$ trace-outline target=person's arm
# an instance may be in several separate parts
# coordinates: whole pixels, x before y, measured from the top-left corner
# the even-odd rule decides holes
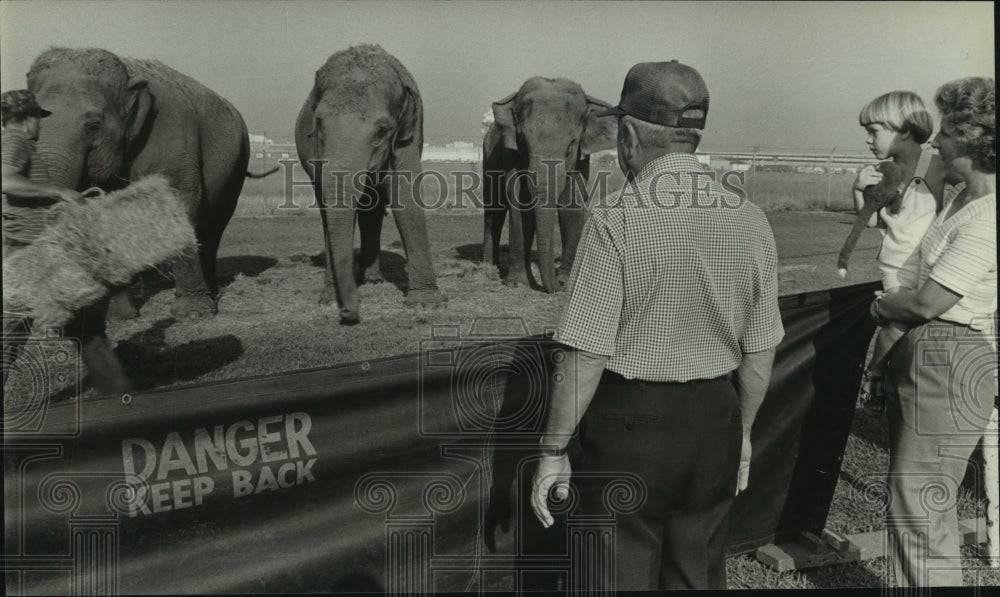
[[[991,218],[973,218],[958,229],[945,250],[935,262],[925,283],[918,290],[902,290],[889,295],[881,295],[871,306],[871,312],[874,318],[909,323],[923,323],[940,316],[949,310],[963,297],[973,292],[996,269],[996,240],[995,221]]]
[[[871,165],[865,167],[860,170],[852,188],[855,207],[855,211],[860,211],[864,204],[863,191],[865,187],[878,183],[881,179],[883,175],[874,168],[876,167]],[[875,227],[878,223],[878,213],[876,210],[866,223],[866,227]]]
[[[609,357],[565,347],[567,357],[556,365],[554,385],[547,426],[541,442],[546,449],[565,450],[579,422],[589,406],[595,394]],[[548,495],[554,484],[556,497],[564,500],[567,496],[571,469],[567,455],[548,455],[543,451],[533,485],[532,506],[543,526],[547,528],[554,522],[546,501]]]
[[[563,344],[567,357],[556,365],[555,377],[545,433],[542,438],[542,454],[532,482],[531,504],[536,516],[547,529],[554,522],[547,505],[550,490],[554,487],[556,497],[562,499],[568,495],[568,483],[572,472],[568,457],[563,451],[581,418],[591,403],[610,355],[614,354],[624,298],[622,275],[622,261],[617,242],[607,221],[608,213],[597,209],[584,227],[567,289],[569,297],[555,339]]]
[[[21,198],[32,199],[36,198],[43,199],[53,199],[70,202],[77,202],[82,198],[82,194],[68,188],[33,181],[19,172],[17,168],[7,164],[2,164],[2,193]]]
[[[539,520],[546,529],[552,526],[553,521],[547,501],[549,493],[555,485],[555,496],[563,501],[569,494],[569,479],[573,472],[567,454],[555,455],[546,454],[545,450],[557,449],[564,452],[569,440],[594,397],[608,361],[608,357],[566,347],[566,358],[556,366],[556,379],[549,408],[549,421],[542,439],[543,452],[532,484],[531,506]]]
[[[549,446],[565,448],[594,395],[609,359],[609,357],[564,346],[566,358],[555,366],[555,377],[558,381],[554,385],[548,420],[542,444]]]
[[[750,440],[752,427],[769,385],[772,374],[775,348],[764,351],[744,354],[742,362],[736,370],[734,377],[734,384],[739,398],[743,431],[740,466],[738,475],[737,494],[747,488],[752,449]]]
[[[909,323],[924,323],[941,315],[954,306],[964,296],[942,285],[934,280],[930,279],[917,290],[901,289],[895,293],[881,295],[872,306],[872,314],[878,319]]]

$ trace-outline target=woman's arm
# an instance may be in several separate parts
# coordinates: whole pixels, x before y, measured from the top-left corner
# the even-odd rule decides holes
[[[877,306],[873,308],[873,315],[892,321],[911,323],[924,323],[941,315],[958,303],[963,296],[931,279],[929,279],[919,290],[901,290],[895,293],[882,295],[877,301]]]

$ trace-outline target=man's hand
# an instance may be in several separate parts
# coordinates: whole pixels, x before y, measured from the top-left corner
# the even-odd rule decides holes
[[[549,528],[554,522],[547,505],[547,499],[550,489],[555,488],[555,498],[562,500],[568,497],[569,489],[568,485],[572,471],[568,456],[551,456],[541,455],[532,484],[531,504],[536,515],[545,528]]]
[[[743,491],[747,488],[751,461],[752,449],[749,433],[744,432],[742,436],[742,441],[740,461],[738,473],[738,479],[736,495]]]
[[[877,170],[874,165],[869,165],[860,170],[854,184],[854,189],[860,191],[869,186],[876,184],[882,180],[883,174]]]

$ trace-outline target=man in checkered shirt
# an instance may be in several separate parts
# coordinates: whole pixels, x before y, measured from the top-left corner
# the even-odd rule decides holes
[[[553,523],[546,501],[552,488],[557,499],[566,498],[571,469],[565,448],[579,422],[582,474],[575,479],[585,514],[615,514],[604,490],[615,478],[641,479],[636,512],[617,513],[614,544],[605,547],[615,554],[614,578],[595,588],[622,590],[726,588],[724,549],[728,515],[734,496],[747,487],[751,451],[750,430],[769,383],[775,348],[784,334],[777,302],[776,250],[772,232],[762,210],[747,201],[736,180],[705,171],[694,155],[708,111],[709,93],[700,75],[690,67],[674,62],[636,64],[627,75],[619,106],[604,112],[619,116],[618,159],[630,182],[618,198],[593,206],[570,279],[568,303],[555,338],[567,347],[566,359],[557,367],[555,388],[532,495],[532,506],[545,527]],[[576,575],[593,579],[600,571],[576,571]]]

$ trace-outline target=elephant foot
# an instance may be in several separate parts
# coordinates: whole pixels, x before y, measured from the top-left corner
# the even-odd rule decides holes
[[[448,299],[438,289],[417,289],[409,291],[403,300],[404,305],[410,306],[419,305],[427,307],[433,307],[440,306],[447,303]]]
[[[347,326],[351,326],[356,325],[360,323],[360,315],[356,312],[348,312],[344,310],[341,310],[340,325]]]
[[[111,395],[118,395],[130,392],[134,388],[126,375],[123,367],[107,338],[102,337],[89,340],[83,347],[82,358],[88,374],[88,378],[98,395],[104,396]]]
[[[209,296],[205,294],[199,294],[195,295],[184,295],[176,297],[171,307],[171,314],[178,319],[198,319],[215,316],[218,312],[216,302]]]
[[[110,300],[107,313],[109,319],[118,320],[130,320],[139,317],[139,312],[132,302],[130,298],[127,294],[114,294]]]
[[[523,272],[509,272],[502,282],[504,286],[514,288],[523,287],[529,287],[530,285],[526,274]]]
[[[564,291],[568,286],[570,276],[570,272],[560,271],[557,275],[556,280],[556,284],[555,288],[556,292]]]
[[[365,271],[364,278],[364,283],[382,283],[386,281],[380,270],[370,269]]]

